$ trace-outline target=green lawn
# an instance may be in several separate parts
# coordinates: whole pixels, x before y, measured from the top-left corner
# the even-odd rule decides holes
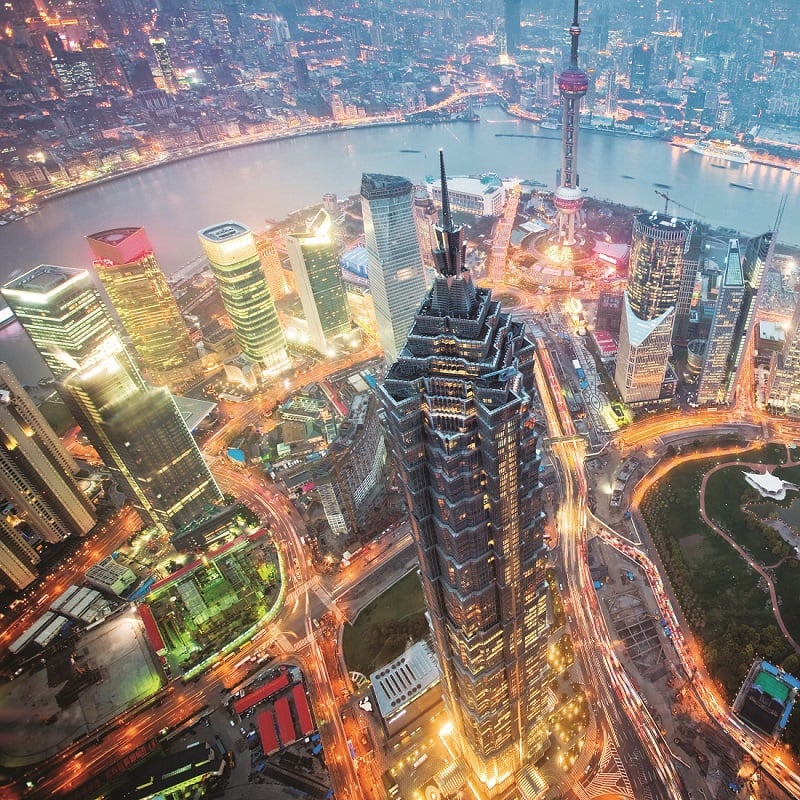
[[[727,543],[704,524],[699,516],[699,491],[703,475],[718,463],[742,461],[779,464],[785,460],[785,449],[774,445],[734,456],[710,458],[678,466],[648,492],[642,504],[642,512],[668,572],[682,608],[695,633],[704,645],[707,666],[733,697],[753,659],[759,656],[781,663],[793,652],[779,632],[771,611],[765,587],[759,585],[759,578]],[[779,557],[757,523],[741,510],[742,497],[748,488],[739,468],[732,467],[711,475],[707,486],[706,503],[708,514],[757,559],[767,564],[774,564]],[[785,621],[795,637],[800,637],[800,614],[795,599],[800,591],[800,570],[787,563],[775,571],[776,589],[785,601],[782,606]],[[791,658],[786,666],[794,666]]]
[[[344,657],[349,670],[367,675],[396,658],[405,650],[409,639],[419,641],[428,635],[428,625],[424,616],[425,606],[421,585],[417,573],[413,571],[391,587],[362,611],[354,624],[345,627],[343,638]]]

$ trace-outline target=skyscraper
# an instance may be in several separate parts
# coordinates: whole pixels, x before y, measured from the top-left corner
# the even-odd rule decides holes
[[[776,231],[769,231],[749,240],[745,248],[743,260],[743,270],[745,287],[743,300],[731,347],[731,362],[732,371],[728,393],[729,398],[735,398],[742,370],[745,365],[745,354],[749,340],[753,335],[755,317],[760,305],[762,278],[766,269],[771,265],[777,238],[777,224]]]
[[[167,531],[175,531],[189,524],[223,502],[222,496],[170,392],[165,388],[153,388],[146,384],[118,338],[114,336],[84,360],[78,368],[61,380],[60,393],[81,428],[145,521]]]
[[[725,267],[719,288],[713,319],[708,338],[704,363],[698,386],[697,401],[699,405],[728,401],[728,377],[732,345],[737,321],[741,312],[745,289],[741,255],[738,239],[730,239],[725,263]]]
[[[131,227],[108,230],[86,236],[94,258],[94,267],[127,334],[130,338],[140,363],[148,375],[154,379],[176,369],[184,368],[197,359],[197,355],[178,307],[156,258],[145,230]]]
[[[367,270],[370,290],[374,303],[379,337],[386,360],[390,364],[396,360],[404,345],[419,303],[425,292],[426,285],[413,209],[413,186],[406,178],[379,174],[363,174],[361,187],[362,209],[368,258]]]
[[[676,306],[681,280],[686,239],[689,233],[688,225],[677,219],[657,212],[636,214],[634,218],[629,265],[629,275],[627,290],[632,311],[642,320],[651,319]]]
[[[177,78],[175,72],[165,39],[161,37],[150,38],[150,44],[153,50],[164,84],[164,89],[169,93],[173,94],[177,92],[178,88]]]
[[[647,403],[661,399],[662,386],[666,372],[682,274],[684,251],[689,229],[683,222],[656,212],[635,215],[634,220],[627,290],[624,294],[622,320],[615,376],[616,384],[624,403]]]
[[[265,273],[268,287],[274,301],[279,301],[289,293],[280,255],[276,246],[275,234],[263,233],[254,236],[257,251]]]
[[[506,50],[509,55],[514,55],[518,52],[520,39],[520,14],[521,0],[504,0],[505,29],[506,37]]]
[[[58,378],[74,369],[82,359],[115,332],[113,324],[88,271],[50,265],[41,265],[7,283],[0,291],[26,332],[54,375]]]
[[[446,705],[467,766],[489,796],[508,789],[519,770],[540,756],[546,746],[546,612],[545,555],[537,431],[532,410],[534,345],[525,337],[524,324],[514,321],[491,296],[491,290],[477,288],[465,266],[464,229],[454,226],[445,190],[442,225],[437,227],[436,278],[415,316],[406,345],[378,391],[386,413],[388,430],[405,488]]]
[[[0,538],[6,545],[21,538],[23,543],[17,542],[22,551],[27,552],[25,545],[42,541],[51,543],[61,541],[71,535],[83,536],[95,526],[96,516],[93,505],[81,490],[75,478],[79,468],[8,366],[0,361],[0,502],[7,510],[0,514],[9,530],[0,531]],[[8,522],[13,518],[27,533],[27,539]],[[37,562],[28,557],[23,559],[30,565]],[[4,557],[0,551],[0,563]]]
[[[218,284],[223,303],[232,323],[238,345],[247,359],[262,366],[265,371],[276,372],[289,366],[285,340],[252,233],[246,225],[231,220],[210,226],[199,231],[199,238]]]
[[[766,389],[767,404],[773,412],[782,413],[789,417],[800,418],[800,301],[798,301],[795,308],[782,351],[776,354],[771,366]]]
[[[289,257],[306,320],[312,345],[321,355],[330,351],[332,339],[350,329],[350,315],[342,279],[342,274],[330,215],[322,208],[303,232],[287,235],[286,242]]]
[[[561,163],[557,178],[557,186],[554,197],[557,214],[559,243],[569,247],[576,245],[575,229],[576,225],[576,217],[580,215],[583,204],[583,196],[579,186],[578,161],[578,143],[581,100],[589,89],[589,79],[587,73],[578,67],[578,44],[581,31],[578,16],[578,0],[574,0],[574,13],[573,22],[570,28],[571,43],[570,64],[559,76],[558,83],[562,101],[562,134]]]
[[[169,391],[148,386],[114,330],[110,316],[87,272],[61,267],[39,267],[5,286],[3,293],[24,328],[57,377],[59,394],[112,474],[140,512],[143,519],[164,529],[177,529],[204,513],[207,507],[222,502],[222,496]]]

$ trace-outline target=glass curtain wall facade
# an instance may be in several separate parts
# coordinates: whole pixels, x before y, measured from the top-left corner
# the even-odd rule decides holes
[[[12,504],[14,515],[26,523],[39,539],[48,542],[60,541],[72,535],[83,536],[93,528],[97,519],[93,505],[80,489],[74,477],[79,471],[79,467],[6,364],[0,363],[0,501]]]
[[[145,521],[165,530],[176,530],[202,515],[211,506],[222,503],[222,496],[169,391],[148,386],[113,328],[111,317],[87,271],[48,266],[38,268],[5,286],[2,293],[13,310],[21,309],[18,318],[36,347],[56,374],[59,394],[123,491],[130,497]]]
[[[87,240],[94,257],[94,268],[134,348],[140,364],[148,375],[157,378],[164,373],[188,366],[197,356],[178,306],[169,288],[166,278],[157,261],[146,233],[143,228],[119,228],[88,235]]]
[[[55,377],[66,374],[76,367],[82,359],[115,332],[114,326],[88,271],[49,265],[41,265],[6,284],[2,289],[3,296]]]
[[[237,342],[244,356],[251,362],[261,364],[267,372],[279,371],[289,366],[285,339],[252,233],[248,227],[238,222],[230,221],[213,225],[199,231],[199,238],[218,285],[225,309],[231,321]]]
[[[719,289],[714,315],[708,338],[705,359],[698,387],[697,402],[701,405],[720,402],[726,403],[728,399],[728,376],[731,353],[737,321],[741,312],[745,289],[741,257],[738,240],[730,239],[727,253],[725,269]]]
[[[331,348],[331,339],[350,330],[350,315],[342,279],[342,273],[330,215],[322,208],[308,226],[306,232],[291,234],[286,237],[287,250],[307,323],[312,346],[323,355]]]
[[[394,363],[404,345],[419,303],[425,292],[426,286],[413,206],[413,185],[403,177],[378,174],[363,174],[361,187],[362,209],[368,258],[367,267],[369,286],[373,298],[379,337],[387,363]]]

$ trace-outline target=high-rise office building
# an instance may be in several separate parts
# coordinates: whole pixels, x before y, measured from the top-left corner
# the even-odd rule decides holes
[[[514,55],[519,51],[520,35],[520,16],[521,0],[504,0],[505,31],[506,37],[506,50],[509,55]]]
[[[741,374],[746,365],[745,355],[750,340],[754,335],[754,321],[761,302],[762,278],[767,268],[771,265],[777,240],[777,231],[768,231],[747,241],[743,258],[743,270],[745,287],[741,310],[737,323],[731,348],[732,373],[730,377],[728,395],[730,399],[735,399]]]
[[[653,50],[649,44],[645,43],[639,43],[633,47],[631,56],[629,85],[631,90],[642,93],[646,93],[650,86],[653,57]]]
[[[9,523],[4,514],[0,514],[0,584],[13,590],[21,590],[28,586],[36,579],[38,574],[36,567],[40,560],[39,554],[28,542],[22,533],[16,526]]]
[[[430,269],[434,269],[433,251],[435,247],[435,239],[434,228],[439,220],[438,211],[433,199],[425,187],[418,187],[414,189],[413,206],[413,211],[417,232],[417,237],[420,244],[421,255],[424,266]]]
[[[161,37],[150,38],[150,44],[153,50],[164,84],[163,88],[169,93],[173,94],[178,91],[178,84],[176,75],[165,39]]]
[[[624,295],[622,319],[615,375],[615,381],[623,401],[627,403],[647,403],[662,400],[662,387],[667,370],[667,363],[671,350],[671,340],[682,277],[684,252],[689,229],[682,221],[659,213],[635,215],[634,220],[627,289]]]
[[[800,300],[798,300],[786,335],[782,350],[774,355],[766,388],[767,406],[774,412],[786,415],[791,418],[800,418]],[[795,287],[795,295],[800,299],[799,287]]]
[[[627,287],[631,308],[641,320],[651,319],[676,306],[681,282],[685,245],[689,231],[687,225],[678,219],[656,212],[635,214],[629,262],[629,277]]]
[[[85,358],[77,369],[61,380],[60,393],[81,428],[144,520],[163,530],[174,531],[189,525],[214,507],[223,504],[223,498],[170,392],[165,388],[153,388],[146,384],[117,336],[113,336],[96,351]]]
[[[701,405],[728,401],[728,379],[731,352],[737,321],[741,312],[745,289],[743,268],[738,239],[730,239],[724,269],[721,279],[712,323],[708,337],[704,363],[698,386],[697,403]]]
[[[495,795],[508,789],[515,778],[542,754],[547,745],[546,641],[548,632],[543,533],[544,515],[539,477],[538,435],[533,413],[533,344],[526,337],[523,323],[515,322],[491,296],[491,290],[476,287],[465,265],[464,231],[453,223],[445,193],[442,225],[437,228],[437,277],[415,316],[405,349],[389,369],[379,392],[386,414],[388,431],[405,487],[427,609],[441,673],[444,698],[466,766],[482,786],[482,794]]]
[[[623,310],[618,347],[615,375],[615,382],[623,402],[631,404],[643,404],[661,400],[667,369],[667,362],[671,349],[671,337],[674,320],[674,312],[671,308],[655,318],[647,320],[640,320],[631,307],[628,291],[623,294]]]
[[[280,254],[277,248],[274,234],[265,233],[254,236],[257,251],[263,267],[270,293],[276,302],[287,296],[289,292]]]
[[[386,360],[390,364],[396,360],[404,345],[419,303],[425,292],[426,285],[413,209],[413,185],[403,177],[378,174],[363,174],[361,187],[362,209],[368,258],[367,268],[370,291],[373,297],[379,337]]]
[[[242,223],[229,221],[210,226],[199,231],[200,241],[217,282],[225,309],[231,321],[238,345],[246,358],[269,372],[275,372],[290,366],[284,336],[251,230]]]
[[[579,23],[579,1],[574,0],[574,14],[570,32],[571,42],[570,61],[568,67],[559,74],[558,85],[562,103],[562,139],[560,168],[557,177],[557,186],[554,196],[554,202],[557,211],[558,233],[559,243],[572,248],[577,242],[575,234],[576,222],[580,217],[583,201],[583,195],[579,185],[578,160],[578,145],[581,101],[589,89],[589,78],[587,73],[578,66],[578,46],[581,29]]]
[[[291,234],[286,236],[286,246],[306,320],[312,346],[321,354],[327,354],[331,348],[333,338],[347,332],[350,328],[350,314],[342,279],[342,273],[331,218],[325,210],[321,209],[307,227],[305,232]]]
[[[144,229],[131,227],[112,229],[89,235],[87,239],[94,258],[94,267],[131,342],[141,365],[150,378],[156,379],[174,370],[187,367],[198,358],[176,301],[169,288],[166,278],[155,257],[152,246]]]
[[[87,271],[51,266],[38,268],[6,285],[3,294],[28,334],[57,377],[59,394],[112,474],[140,512],[144,520],[165,529],[178,529],[204,513],[208,507],[222,502],[222,496],[169,391],[148,386],[114,330],[111,317]]]
[[[93,528],[96,522],[96,515],[92,503],[80,489],[74,476],[80,469],[7,365],[0,361],[0,502],[14,507],[14,515],[28,528],[32,538],[48,542],[60,541],[72,535],[83,536]]]
[[[98,290],[87,271],[51,265],[41,265],[7,283],[0,291],[8,304],[54,375],[58,377],[71,371],[90,353],[115,332],[112,321],[103,303]]]

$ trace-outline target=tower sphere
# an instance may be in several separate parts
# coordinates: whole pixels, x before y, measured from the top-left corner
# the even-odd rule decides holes
[[[583,70],[577,67],[569,66],[559,75],[558,82],[559,90],[562,95],[581,97],[587,93],[589,86],[589,78],[587,73]]]

